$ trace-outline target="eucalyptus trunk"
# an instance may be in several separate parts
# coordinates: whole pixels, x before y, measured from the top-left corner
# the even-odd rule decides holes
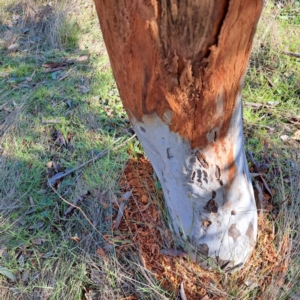
[[[116,81],[124,107],[161,183],[170,217],[170,226],[177,235],[182,245],[194,260],[201,262],[207,257],[222,267],[239,266],[243,264],[255,246],[257,231],[257,211],[250,177],[244,151],[241,92],[256,26],[262,9],[263,0],[95,0],[96,7],[103,35]]]

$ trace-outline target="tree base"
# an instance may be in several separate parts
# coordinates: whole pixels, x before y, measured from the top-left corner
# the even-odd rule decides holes
[[[170,227],[178,237],[184,250],[189,254],[190,258],[208,268],[211,262],[223,267],[237,267],[243,265],[254,248],[257,234],[257,211],[251,182],[244,152],[242,126],[241,109],[237,109],[232,119],[230,128],[225,139],[219,140],[206,136],[211,140],[204,149],[192,149],[189,141],[182,138],[176,133],[170,131],[169,126],[171,118],[171,113],[165,113],[163,121],[155,114],[144,116],[141,122],[130,116],[135,130],[156,173],[162,186],[170,218]]]

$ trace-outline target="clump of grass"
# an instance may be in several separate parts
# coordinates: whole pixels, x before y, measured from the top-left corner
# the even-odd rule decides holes
[[[79,45],[79,34],[81,33],[80,41],[83,46],[87,39],[96,37],[100,39],[100,34],[98,29],[96,35],[93,30],[97,25],[97,21],[94,17],[93,2],[84,2],[74,5],[73,1],[57,1],[49,3],[50,2],[42,0],[36,1],[13,1],[1,0],[0,5],[3,9],[1,10],[2,24],[0,28],[3,37],[0,44],[4,47],[7,47],[14,43],[18,43],[28,51],[29,48],[37,51],[49,49],[61,49],[69,50],[73,49]],[[84,32],[88,36],[84,37]]]
[[[248,146],[254,150],[261,150],[264,139],[271,139],[272,143],[281,149],[287,146],[288,148],[299,149],[298,142],[292,139],[282,141],[280,137],[284,135],[292,138],[297,129],[293,122],[299,122],[299,118],[300,112],[299,101],[300,70],[298,60],[284,53],[296,51],[294,45],[299,49],[299,31],[295,31],[294,26],[294,21],[300,9],[297,1],[284,4],[278,2],[268,1],[265,6],[263,14],[259,24],[250,63],[245,82],[245,87],[243,91],[244,107],[244,121]],[[289,10],[294,12],[287,18],[282,18]],[[250,104],[262,104],[260,109]]]

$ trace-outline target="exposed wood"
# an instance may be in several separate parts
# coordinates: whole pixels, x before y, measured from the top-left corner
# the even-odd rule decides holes
[[[219,128],[217,134],[220,139],[226,134],[235,105],[235,100],[240,90],[240,86],[247,64],[257,21],[262,8],[262,0],[247,1],[239,0],[168,1],[116,0],[107,1],[95,0],[103,34],[120,94],[129,115],[141,120],[143,115],[156,112],[161,119],[165,119],[164,114],[168,111],[172,111],[170,123],[171,129],[192,142],[192,147],[204,147],[206,143],[206,134],[213,128]],[[219,118],[220,105],[226,114]],[[201,116],[200,122],[195,122],[196,116]]]

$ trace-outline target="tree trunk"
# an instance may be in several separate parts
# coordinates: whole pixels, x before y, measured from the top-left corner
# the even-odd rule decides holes
[[[250,177],[244,151],[241,93],[243,79],[251,49],[253,36],[262,8],[262,0],[113,0],[95,0],[96,7],[103,35],[121,98],[135,130],[147,154],[161,183],[170,217],[170,226],[177,235],[182,245],[192,258],[199,262],[208,257],[222,267],[242,265],[249,255],[255,245],[257,230],[257,211]]]

